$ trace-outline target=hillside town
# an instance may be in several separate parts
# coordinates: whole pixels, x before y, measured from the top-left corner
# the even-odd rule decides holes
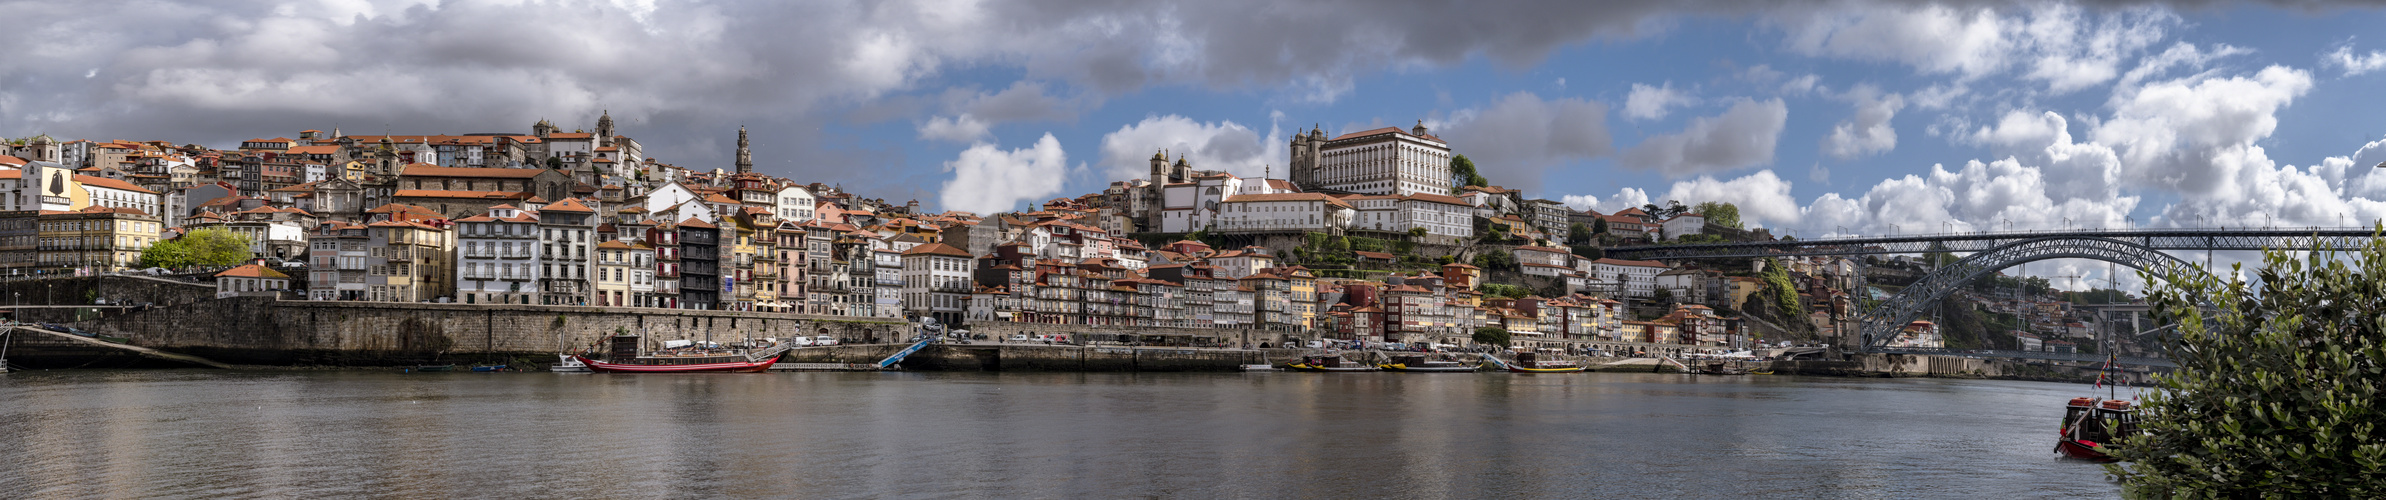
[[[1513,347],[1583,351],[1622,344],[1742,349],[1763,342],[1839,342],[1862,296],[1923,272],[1915,259],[1808,258],[1679,263],[1604,258],[1603,248],[1625,245],[1771,240],[1766,229],[1742,229],[1730,204],[1668,202],[1601,214],[1487,183],[1422,123],[1339,134],[1313,129],[1289,137],[1286,178],[1246,178],[1155,149],[1147,177],[1113,182],[1101,192],[1044,201],[1022,211],[990,214],[938,211],[755,172],[748,135],[740,128],[731,168],[688,168],[651,158],[605,114],[589,128],[569,131],[542,119],[523,134],[359,135],[305,129],[290,137],[253,138],[228,151],[161,141],[0,138],[0,275],[16,277],[171,271],[143,265],[147,249],[196,232],[219,228],[246,240],[252,264],[214,274],[225,295],[275,295],[291,300],[702,309],[895,319],[950,325],[1010,323],[1263,331],[1302,339],[1459,346],[1487,342],[1478,332],[1496,328]],[[1965,293],[1952,307],[1991,316],[1995,330],[1951,340],[1934,321],[1916,321],[1896,343],[1901,346],[2072,349],[2092,335],[2095,311],[2075,310],[2041,285],[2025,293]]]

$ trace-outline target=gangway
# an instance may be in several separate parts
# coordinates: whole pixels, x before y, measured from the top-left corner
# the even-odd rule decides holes
[[[793,342],[778,342],[768,348],[757,352],[748,352],[747,357],[749,363],[761,362],[767,360],[771,360],[790,350],[793,346]]]
[[[1509,370],[1510,366],[1502,360],[1492,354],[1486,353],[1477,353],[1483,358],[1497,366],[1502,370]]]
[[[877,363],[876,366],[883,369],[891,366],[900,361],[907,356],[918,351],[936,340],[936,336],[927,336],[917,342]]]

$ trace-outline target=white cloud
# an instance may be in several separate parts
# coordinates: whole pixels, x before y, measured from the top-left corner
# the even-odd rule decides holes
[[[1593,210],[1610,214],[1626,208],[1641,207],[1650,203],[1650,199],[1646,191],[1636,188],[1621,188],[1618,193],[1603,199],[1593,195],[1564,195],[1561,202],[1576,210]]]
[[[1172,161],[1177,158],[1186,159],[1194,169],[1221,170],[1245,177],[1257,177],[1271,172],[1274,178],[1288,178],[1285,162],[1289,160],[1288,145],[1289,135],[1283,134],[1273,123],[1265,136],[1243,125],[1230,121],[1204,123],[1178,115],[1153,116],[1105,135],[1102,140],[1101,172],[1108,181],[1149,178],[1149,160],[1154,153],[1165,150]]]
[[[2378,50],[2371,51],[2366,54],[2357,54],[2353,52],[2352,47],[2348,44],[2339,46],[2332,52],[2323,56],[2322,65],[2333,66],[2341,68],[2346,76],[2355,76],[2386,67],[2386,51]]]
[[[1695,104],[1697,100],[1686,91],[1673,88],[1669,81],[1655,87],[1637,83],[1632,84],[1623,112],[1626,117],[1641,120],[1661,120],[1668,112],[1668,108],[1679,107]]]
[[[933,117],[917,127],[919,138],[965,143],[985,140],[989,135],[989,124],[967,113],[954,117]]]
[[[2314,81],[2306,71],[2272,65],[2249,77],[2197,77],[2149,83],[2142,88],[2119,90],[2107,104],[2114,111],[2088,134],[2091,139],[2120,153],[2125,180],[2161,185],[2191,194],[2209,194],[2234,190],[2235,170],[2249,163],[2267,163],[2253,143],[2272,134],[2278,123],[2276,113],[2312,87]]]
[[[1801,210],[1795,199],[1790,196],[1791,183],[1780,178],[1772,170],[1762,170],[1749,175],[1729,180],[1719,180],[1711,176],[1703,176],[1674,183],[1662,199],[1677,201],[1689,206],[1708,201],[1731,203],[1738,207],[1742,221],[1751,227],[1772,226],[1796,220],[1801,217]]]
[[[1773,159],[1777,140],[1786,123],[1787,109],[1783,101],[1777,98],[1765,101],[1741,101],[1719,116],[1695,118],[1681,133],[1650,137],[1624,152],[1618,163],[1629,168],[1661,171],[1669,176],[1685,176],[1716,172],[1770,163]]]
[[[1039,200],[1060,193],[1067,173],[1066,155],[1057,139],[1047,133],[1030,148],[1005,151],[992,144],[979,143],[961,152],[955,160],[944,163],[944,169],[953,173],[953,178],[945,183],[941,191],[941,205],[944,209],[975,212],[983,214],[1015,210],[1021,202]]]
[[[1891,150],[1897,145],[1897,133],[1890,121],[1905,104],[1903,97],[1896,94],[1884,94],[1875,87],[1868,85],[1860,85],[1843,97],[1854,103],[1854,113],[1848,120],[1838,123],[1823,141],[1823,151],[1834,158],[1847,159]]]
[[[1569,162],[1599,157],[1612,153],[1612,139],[1606,125],[1607,107],[1604,103],[1573,98],[1546,100],[1530,93],[1519,92],[1507,95],[1487,108],[1459,110],[1432,132],[1448,139],[1457,153],[1466,155],[1475,162],[1480,173],[1492,182],[1512,188],[1537,189],[1546,170]]]
[[[2119,75],[2118,64],[2164,38],[2168,29],[2182,23],[2176,16],[2161,8],[2127,8],[2107,10],[2091,18],[2077,5],[2048,2],[2017,8],[1938,4],[1902,6],[1861,3],[1786,7],[1767,15],[1766,23],[1783,30],[1789,51],[1808,55],[1905,64],[1923,73],[1952,75],[1967,81],[2018,66],[2024,69],[2022,78],[2043,82],[2050,93],[2063,94],[2107,82]]]

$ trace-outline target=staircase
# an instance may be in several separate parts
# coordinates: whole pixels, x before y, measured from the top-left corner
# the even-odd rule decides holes
[[[928,336],[875,364],[880,368],[885,368],[893,365],[909,355],[916,352],[935,341],[935,336]]]

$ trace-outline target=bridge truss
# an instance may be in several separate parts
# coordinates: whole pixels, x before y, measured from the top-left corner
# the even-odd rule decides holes
[[[2021,242],[2053,238],[2087,238],[2123,242],[2153,250],[2184,251],[2243,251],[2282,248],[2309,249],[2321,244],[2339,248],[2358,248],[2379,235],[2373,228],[2308,227],[2300,228],[2192,229],[2146,229],[1956,233],[1762,242],[1634,246],[1605,249],[1605,255],[1618,259],[1665,260],[1799,256],[1904,254],[1935,252],[1971,253],[1988,251]]]
[[[2158,250],[2132,242],[2103,238],[2068,236],[2053,236],[2012,242],[1996,248],[1980,251],[1932,272],[1889,299],[1865,308],[1857,316],[1858,332],[1866,350],[1883,350],[1913,319],[1971,281],[2003,269],[2034,261],[2056,259],[2088,259],[2105,261],[2162,274],[2174,272],[2202,272],[2200,267]]]

